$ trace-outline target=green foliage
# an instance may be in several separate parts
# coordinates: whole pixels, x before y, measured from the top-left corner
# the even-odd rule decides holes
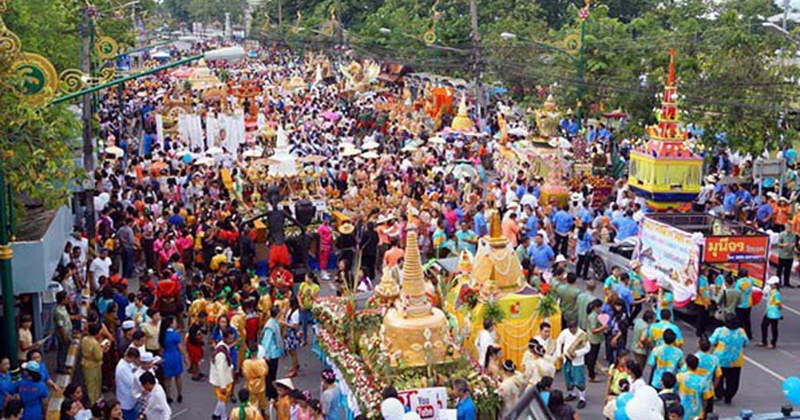
[[[483,309],[482,316],[483,320],[492,320],[495,325],[502,323],[505,318],[505,314],[501,306],[497,300],[489,300],[485,302]]]
[[[43,55],[48,58],[59,71],[68,68],[79,66],[80,48],[81,44],[78,29],[81,19],[81,5],[77,2],[70,0],[26,0],[6,2],[10,8],[3,16],[3,20],[10,31],[14,32],[20,39],[24,51]]]
[[[28,198],[42,202],[45,207],[52,208],[65,203],[68,197],[68,188],[79,182],[79,172],[73,163],[71,157],[76,155],[77,144],[72,140],[78,138],[80,125],[75,116],[63,106],[57,106],[39,109],[19,100],[11,88],[17,82],[8,71],[8,58],[0,59],[0,109],[4,110],[0,114],[0,169],[16,193],[22,194]]]

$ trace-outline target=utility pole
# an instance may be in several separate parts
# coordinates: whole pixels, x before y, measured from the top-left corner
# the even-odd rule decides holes
[[[12,371],[16,371],[18,364],[18,334],[15,317],[15,297],[13,289],[12,264],[13,252],[10,244],[13,213],[12,192],[10,186],[6,187],[4,175],[0,170],[0,279],[2,287],[3,321],[3,349],[10,362]]]
[[[470,0],[470,8],[472,32],[474,67],[474,73],[476,89],[476,115],[478,122],[478,128],[482,130],[482,117],[483,101],[481,67],[480,42],[479,35],[479,29],[477,7],[477,0]]]
[[[283,24],[282,5],[282,1],[284,0],[278,0],[277,3],[278,10],[279,32],[280,44],[282,44],[284,39],[283,34],[284,34],[283,29]]]
[[[92,95],[84,95],[82,99],[82,115],[83,129],[82,133],[83,147],[83,159],[84,169],[87,175],[87,180],[84,185],[84,228],[90,244],[88,259],[93,253],[93,247],[95,237],[94,178],[94,160]],[[81,47],[81,69],[87,76],[91,77],[93,72],[92,65],[91,51],[93,43],[94,21],[95,10],[87,4],[84,8],[84,17],[81,27],[82,42]]]
[[[782,23],[782,27],[785,32],[787,29],[787,24],[788,16],[790,5],[790,0],[784,0],[783,5],[784,11]]]

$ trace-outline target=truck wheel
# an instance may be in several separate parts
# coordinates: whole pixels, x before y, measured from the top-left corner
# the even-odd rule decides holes
[[[607,276],[605,265],[600,257],[595,257],[591,263],[591,268],[594,278],[598,282],[602,282]]]

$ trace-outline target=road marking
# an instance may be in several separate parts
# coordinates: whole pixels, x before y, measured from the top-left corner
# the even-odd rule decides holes
[[[782,308],[787,310],[795,314],[796,315],[800,316],[800,311],[797,310],[793,308],[786,305],[783,305]]]
[[[786,377],[779,374],[770,369],[753,359],[745,354],[744,359],[775,378],[781,382],[785,381]]]
[[[764,365],[758,362],[752,358],[744,354],[744,359],[751,363],[753,365],[757,367],[776,379],[782,382],[787,378],[770,369]],[[683,324],[687,328],[691,329],[694,327],[682,320],[679,320],[679,323]]]
[[[175,418],[180,416],[188,411],[188,408],[185,408],[175,413],[171,416],[171,418]]]

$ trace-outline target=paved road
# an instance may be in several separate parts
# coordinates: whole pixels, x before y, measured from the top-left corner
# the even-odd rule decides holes
[[[742,377],[740,389],[731,406],[726,406],[719,403],[715,409],[722,417],[735,416],[743,409],[751,409],[757,412],[778,412],[787,401],[782,396],[781,385],[784,378],[790,376],[800,376],[800,306],[800,289],[785,289],[783,294],[785,303],[784,319],[779,326],[781,334],[777,349],[771,350],[758,347],[754,343],[745,350],[746,362]],[[210,418],[215,405],[213,392],[208,382],[193,382],[186,376],[185,381],[184,402],[181,404],[173,403],[173,418],[197,420]],[[321,364],[315,355],[307,347],[300,350],[299,356],[301,365],[301,372],[294,381],[298,388],[309,390],[316,399],[319,395]],[[602,396],[605,384],[589,384],[587,407],[580,412],[583,419],[602,419],[601,411],[603,405]],[[692,327],[681,321],[681,327],[685,337],[685,350],[691,352],[696,350],[697,338]],[[756,342],[760,340],[760,321],[764,311],[763,303],[753,311],[754,338]],[[322,293],[327,296],[333,293],[330,283],[323,283]],[[281,361],[279,378],[287,371],[288,358]],[[563,377],[559,374],[556,380],[556,387],[563,390]],[[208,369],[207,360],[204,359],[203,368],[206,373]],[[649,371],[644,375],[649,378]]]

